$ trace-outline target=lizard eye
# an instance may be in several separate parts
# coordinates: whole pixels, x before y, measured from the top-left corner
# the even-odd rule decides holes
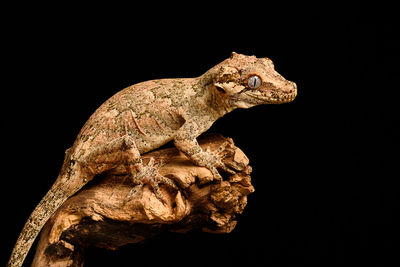
[[[255,75],[251,76],[250,76],[247,81],[248,86],[252,89],[258,88],[261,84],[261,78],[259,76]]]

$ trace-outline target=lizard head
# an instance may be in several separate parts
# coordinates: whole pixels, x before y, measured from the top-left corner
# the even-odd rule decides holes
[[[216,66],[216,75],[214,79],[214,86],[220,96],[225,98],[228,104],[233,108],[247,108],[262,104],[279,104],[293,101],[297,94],[297,87],[295,83],[287,80],[274,70],[274,66],[271,60],[267,58],[257,58],[254,56],[246,56],[233,52],[230,58]]]

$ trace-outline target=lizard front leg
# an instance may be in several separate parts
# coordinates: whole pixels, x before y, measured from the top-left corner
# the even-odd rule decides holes
[[[204,151],[202,149],[198,143],[196,138],[200,135],[202,131],[198,129],[200,129],[199,124],[194,121],[187,121],[178,131],[174,138],[174,143],[177,149],[187,156],[192,162],[199,166],[205,167],[211,171],[215,179],[222,182],[222,178],[217,169],[218,168],[226,169],[225,167],[216,154],[208,150]]]

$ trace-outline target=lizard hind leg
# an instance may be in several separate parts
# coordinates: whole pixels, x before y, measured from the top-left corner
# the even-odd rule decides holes
[[[173,189],[178,190],[178,188],[172,180],[159,174],[158,169],[162,163],[156,163],[152,156],[146,166],[142,166],[137,173],[132,173],[132,181],[135,186],[132,189],[128,194],[124,203],[128,202],[136,195],[142,192],[143,186],[147,185],[151,188],[156,197],[164,204],[167,202],[164,196],[160,187],[160,183],[161,184],[165,185]]]
[[[130,135],[125,135],[101,146],[95,148],[80,162],[93,176],[113,169],[120,166],[125,166],[127,170],[140,170],[142,167],[142,161],[140,153],[135,143],[135,141]]]

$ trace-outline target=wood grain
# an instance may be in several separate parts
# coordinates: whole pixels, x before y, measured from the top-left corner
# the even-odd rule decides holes
[[[251,184],[249,160],[241,150],[234,145],[232,139],[223,137],[218,134],[200,139],[199,142],[203,150],[208,149],[220,156],[223,162],[230,168],[232,173],[221,172],[224,180],[220,183],[213,181],[212,173],[206,168],[196,166],[175,148],[162,149],[143,155],[145,165],[152,156],[157,164],[158,173],[171,180],[178,186],[177,190],[170,187],[161,185],[161,191],[165,200],[165,204],[156,196],[149,186],[144,186],[128,200],[127,197],[133,186],[131,177],[126,174],[124,168],[115,170],[95,179],[63,204],[45,225],[41,234],[32,266],[83,266],[85,249],[90,246],[100,247],[114,250],[126,244],[141,242],[163,231],[171,231],[184,233],[194,229],[201,229],[208,232],[219,233],[230,233],[236,225],[237,215],[241,214],[247,203],[247,195],[255,191]]]

